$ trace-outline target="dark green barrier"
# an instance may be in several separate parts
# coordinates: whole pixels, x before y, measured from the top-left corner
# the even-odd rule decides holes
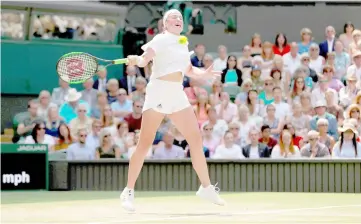
[[[123,47],[118,45],[77,43],[68,42],[44,41],[17,41],[3,40],[1,44],[1,93],[10,94],[37,94],[42,90],[48,90],[51,92],[53,88],[58,86],[58,77],[55,69],[57,61],[63,54],[75,51],[86,52],[98,57],[106,59],[114,59],[123,57]],[[113,66],[108,68],[108,77],[121,77],[123,74],[123,66]],[[76,85],[75,88],[80,88],[81,85]]]
[[[47,145],[33,144],[1,144],[1,190],[48,190],[49,186],[48,157],[48,149]]]
[[[361,160],[331,159],[314,159],[288,160],[260,159],[256,160],[226,161],[214,160],[208,160],[209,171],[212,183],[218,182],[222,191],[267,192],[328,192],[361,193]],[[103,159],[98,161],[72,161],[67,163],[64,161],[50,161],[53,175],[60,179],[52,179],[54,190],[58,189],[81,190],[120,190],[125,187],[127,178],[128,166],[128,161],[120,160]],[[148,160],[145,163],[136,185],[136,190],[147,191],[196,191],[200,184],[191,164],[190,160]]]

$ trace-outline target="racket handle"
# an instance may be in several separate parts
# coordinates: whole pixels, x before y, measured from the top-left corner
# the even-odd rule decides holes
[[[124,59],[117,59],[112,61],[112,64],[124,64],[128,62],[128,59],[126,58],[122,58]]]

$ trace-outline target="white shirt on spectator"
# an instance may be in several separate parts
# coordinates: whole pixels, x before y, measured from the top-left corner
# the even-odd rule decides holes
[[[300,60],[300,56],[301,55],[297,54],[296,58],[293,58],[290,52],[286,54],[283,57],[284,64],[286,69],[290,72],[290,73],[292,77],[294,73],[299,66],[300,68],[301,63]]]
[[[227,65],[227,57],[223,60],[219,58],[217,58],[214,60],[213,67],[215,71],[221,71],[225,69]]]
[[[311,93],[311,102],[313,106],[317,101],[326,101],[326,99],[325,92],[329,90],[332,91],[333,95],[334,95],[333,100],[334,98],[334,104],[337,105],[338,103],[338,95],[337,91],[331,88],[329,88],[324,92],[321,91],[319,87],[316,87]]]
[[[136,149],[136,146],[133,146],[129,148],[128,151],[127,155],[128,159],[130,159],[134,153]],[[152,153],[153,151],[151,146],[148,151],[145,158],[147,159],[152,158]]]
[[[236,104],[229,102],[227,107],[223,112],[223,114],[222,119],[228,122],[232,120],[233,118],[237,116],[238,112],[238,109]],[[215,106],[216,113],[219,115],[221,110],[221,108],[224,106],[221,104],[219,104]]]
[[[70,145],[67,150],[67,160],[93,160],[95,157],[95,152],[89,144],[81,144],[78,142],[77,142]]]
[[[273,102],[272,105],[274,105],[276,110],[275,113],[275,117],[279,119],[283,120],[287,117],[285,116],[290,116],[291,114],[291,108],[289,104],[284,102],[280,102],[280,103]]]
[[[47,116],[48,110],[51,107],[58,107],[55,103],[51,102],[50,102],[48,106],[46,107],[48,108],[44,108],[40,106],[39,106],[37,110],[37,116],[45,119],[49,116]]]
[[[285,158],[284,155],[281,155],[281,150],[279,145],[276,145],[272,150],[271,156],[269,157],[274,158]],[[294,149],[295,153],[293,154],[289,153],[287,156],[287,158],[300,158],[301,156],[300,151],[298,147],[294,145]]]
[[[107,89],[107,82],[106,78],[103,79],[99,78],[98,81],[99,82],[98,87],[98,91],[105,92]]]
[[[185,156],[184,150],[180,147],[175,145],[171,145],[173,146],[169,149],[164,146],[160,146],[155,149],[154,152],[153,158],[156,159],[171,159],[184,158]]]
[[[259,150],[258,145],[255,147],[251,146],[249,156],[250,159],[256,159],[260,158],[259,155]]]
[[[49,148],[51,148],[55,145],[55,141],[53,137],[47,134],[45,134],[44,137],[44,141],[42,143],[38,142],[40,143],[35,143],[35,142],[32,136],[31,135],[26,137],[24,143],[25,144],[47,144]]]
[[[239,121],[238,122],[238,118],[235,118],[233,121],[237,122],[240,128],[239,131],[239,137],[241,140],[241,147],[244,147],[247,143],[248,135],[251,128],[253,128],[257,127],[257,124],[253,121],[255,120],[248,119],[247,122],[243,123]]]
[[[330,42],[327,38],[328,48],[328,52],[332,52],[333,50],[334,43],[334,39],[333,38]]]
[[[231,148],[226,148],[224,144],[222,144],[217,147],[214,154],[212,158],[217,159],[243,159],[245,158],[239,145],[233,144]]]
[[[359,68],[358,69],[354,63],[353,65],[349,66],[347,70],[347,74],[354,73],[356,73],[356,75],[358,79],[358,81],[361,81],[361,67]]]
[[[218,139],[222,139],[225,133],[228,129],[228,125],[226,121],[222,119],[218,119],[216,123],[213,127],[213,136]],[[207,119],[202,125],[202,130],[203,128],[203,127],[209,124],[209,122]]]

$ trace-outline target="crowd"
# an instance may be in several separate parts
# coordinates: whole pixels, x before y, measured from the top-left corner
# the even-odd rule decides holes
[[[184,90],[195,112],[203,138],[203,150],[207,158],[230,159],[259,158],[277,158],[326,157],[361,158],[361,143],[359,134],[361,129],[361,32],[350,23],[346,23],[343,34],[337,35],[333,26],[328,26],[325,30],[326,39],[318,43],[313,41],[311,30],[307,28],[301,29],[301,42],[289,42],[285,34],[277,34],[273,44],[267,41],[263,42],[259,34],[253,35],[249,45],[244,46],[240,57],[228,54],[226,46],[219,46],[217,58],[206,52],[206,47],[201,44],[195,45],[195,53],[190,60],[194,66],[205,69],[213,64],[215,69],[223,72],[220,78],[211,83],[207,83],[188,78],[184,79]],[[45,90],[40,92],[38,99],[28,102],[29,117],[16,128],[20,138],[19,142],[48,144],[50,151],[65,151],[68,159],[130,158],[138,141],[147,82],[151,73],[151,64],[143,69],[131,66],[126,67],[125,76],[119,79],[108,78],[106,69],[101,65],[95,79],[89,79],[83,84],[84,88],[80,93],[65,82],[59,79],[59,86],[51,93]],[[170,159],[190,157],[187,142],[166,117],[158,130],[147,157],[157,159]]]

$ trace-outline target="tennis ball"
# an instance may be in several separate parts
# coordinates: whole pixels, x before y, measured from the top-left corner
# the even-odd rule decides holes
[[[183,45],[185,45],[186,44],[188,40],[186,36],[180,36],[179,39],[179,43]]]

